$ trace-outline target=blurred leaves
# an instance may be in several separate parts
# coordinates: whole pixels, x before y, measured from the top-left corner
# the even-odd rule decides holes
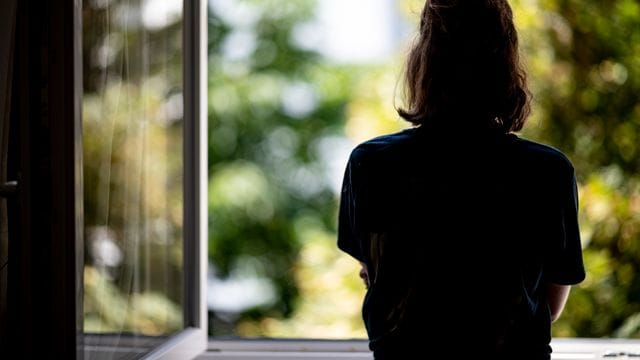
[[[587,2],[576,0],[512,0],[525,63],[534,97],[534,112],[522,135],[550,144],[565,152],[574,163],[579,182],[581,232],[588,275],[585,282],[574,288],[564,315],[554,325],[555,336],[601,337],[606,336],[638,337],[640,304],[640,194],[638,134],[640,129],[640,108],[637,95],[640,91],[640,5],[630,0]],[[256,28],[256,44],[276,44],[275,51],[287,53],[289,63],[284,68],[278,63],[257,62],[255,56],[248,58],[243,72],[224,71],[235,68],[212,45],[212,97],[218,97],[212,104],[212,139],[232,133],[237,137],[232,141],[212,142],[212,164],[237,161],[254,162],[266,174],[277,209],[304,210],[311,218],[328,219],[333,211],[328,202],[322,207],[313,207],[315,195],[302,202],[287,189],[284,181],[274,181],[284,170],[269,163],[268,159],[279,153],[278,163],[290,161],[293,169],[314,160],[304,149],[314,136],[321,136],[326,131],[344,132],[354,143],[405,127],[392,110],[403,53],[394,64],[349,68],[324,63],[315,55],[285,44],[281,39],[290,38],[293,21]],[[291,320],[278,321],[272,316],[239,323],[239,333],[279,336],[323,336],[311,329],[333,313],[314,302],[323,297],[313,289],[326,289],[337,280],[327,280],[327,272],[334,273],[342,255],[318,268],[318,260],[325,253],[318,239],[295,241],[303,246],[290,247],[292,263],[281,271],[290,272],[301,294]],[[284,110],[280,96],[291,83],[301,83],[312,89],[317,109],[296,120]],[[400,9],[415,25],[423,1],[401,1]],[[282,149],[271,151],[261,145],[275,127],[287,134],[276,138]],[[213,256],[223,251],[215,243],[226,244],[217,235],[214,225],[212,234]],[[331,235],[332,224],[324,220],[313,226]],[[224,34],[230,30],[214,18],[214,34]],[[326,246],[332,247],[335,235],[325,237]],[[286,232],[292,242],[303,234]],[[297,21],[304,22],[309,14],[306,8]],[[214,166],[214,172],[223,174],[225,167]],[[235,146],[233,151],[216,150],[217,146],[229,148]],[[349,296],[362,296],[356,290]],[[269,20],[260,20],[256,23],[266,24]]]
[[[287,274],[285,283],[300,292],[301,296],[288,298],[291,319],[285,320],[266,310],[239,322],[238,334],[262,336],[324,336],[332,332],[321,325],[335,313],[325,306],[324,292],[339,293],[346,289],[333,286],[338,283],[353,291],[340,298],[358,309],[363,289],[352,288],[335,274],[357,280],[357,265],[346,271],[339,265],[345,256],[334,252],[336,195],[314,182],[325,170],[311,147],[317,137],[344,133],[354,143],[408,126],[395,115],[394,108],[403,53],[388,65],[347,66],[325,63],[317,54],[291,43],[296,26],[308,22],[312,9],[308,3],[292,2],[289,8],[301,7],[275,20],[267,15],[275,2],[234,1],[240,6],[254,9],[251,25],[241,25],[214,10],[210,30],[210,128],[211,222],[210,253],[215,264],[228,272],[243,254],[288,259],[270,267],[274,274]],[[588,274],[586,281],[574,289],[564,316],[553,326],[556,336],[636,336],[640,294],[639,195],[637,134],[640,126],[640,106],[637,101],[640,51],[640,9],[635,1],[586,2],[575,0],[514,0],[512,4],[534,97],[534,113],[523,135],[558,147],[573,160],[579,180],[581,230]],[[229,54],[224,47],[233,42],[243,48],[232,35],[249,28],[247,51]],[[399,9],[415,24],[422,5],[421,1],[402,1]],[[296,169],[306,169],[312,176],[295,177]],[[307,192],[293,185],[306,179]],[[292,107],[284,99],[299,94]],[[349,321],[357,325],[360,316],[354,312]]]
[[[97,269],[87,265],[84,270],[84,333],[134,333],[152,336],[162,336],[182,328],[182,311],[180,307],[169,300],[165,293],[153,292],[134,293],[128,298],[123,297],[122,292],[109,278],[105,278]]]
[[[350,77],[346,72],[323,63],[317,53],[296,44],[296,29],[311,19],[315,3],[308,1],[213,1],[211,9],[209,27],[209,139],[209,197],[210,224],[209,255],[218,275],[224,277],[238,272],[271,279],[277,292],[277,302],[269,307],[246,309],[244,317],[260,319],[263,315],[278,318],[291,316],[299,300],[300,285],[296,279],[296,263],[305,239],[293,228],[297,220],[304,215],[319,219],[322,228],[332,232],[335,228],[334,214],[337,200],[328,175],[329,171],[318,148],[340,133],[345,120],[346,99],[349,95]]]
[[[362,338],[366,337],[360,316],[360,308],[365,289],[364,285],[358,276],[359,264],[346,256],[337,257],[334,244],[335,234],[322,230],[321,224],[315,223],[314,219],[300,219],[296,225],[301,237],[306,241],[300,250],[294,266],[295,280],[301,294],[296,303],[294,315],[287,319],[267,315],[257,320],[250,319],[242,321],[238,324],[237,332],[245,336],[301,337],[342,339],[349,338]]]
[[[404,53],[384,65],[345,65],[326,62],[313,46],[313,0],[211,0],[209,18],[209,257],[219,277],[243,274],[271,281],[277,300],[230,317],[212,310],[215,335],[310,337],[365,337],[359,313],[364,289],[357,276],[358,264],[335,248],[336,215],[340,177],[349,149],[357,142],[408,126],[393,112]],[[578,0],[512,0],[522,51],[534,97],[534,112],[522,135],[558,147],[573,161],[579,181],[581,230],[588,278],[573,290],[564,314],[553,326],[554,336],[603,337],[640,337],[640,141],[640,4],[633,0],[582,1]],[[126,214],[101,207],[105,185],[114,192],[109,202],[115,206],[136,193],[123,184],[132,155],[149,143],[166,151],[145,153],[153,160],[148,172],[144,201],[149,203],[148,214],[153,217],[161,203],[169,203],[168,223],[154,227],[172,229],[182,223],[177,199],[162,191],[166,184],[179,184],[179,177],[163,176],[169,168],[181,165],[163,154],[180,153],[179,142],[172,140],[180,134],[171,121],[144,124],[149,134],[144,143],[119,135],[137,131],[130,121],[138,115],[133,109],[145,107],[148,116],[165,111],[175,90],[154,78],[143,84],[136,76],[120,83],[121,57],[136,38],[131,32],[105,37],[93,29],[82,35],[89,47],[86,63],[95,65],[94,71],[85,70],[85,88],[101,96],[85,95],[85,158],[98,160],[85,162],[86,214],[96,224],[125,222]],[[128,306],[110,286],[92,287],[106,274],[87,269],[86,282],[87,328],[138,327],[152,333],[160,330],[121,312]],[[147,34],[155,49],[179,45],[179,37],[161,35],[171,27]],[[423,3],[419,0],[402,0],[398,8],[415,26]],[[131,304],[163,304],[152,292],[144,292]],[[107,186],[100,169],[106,163],[114,169]],[[179,76],[180,65],[166,67],[169,79]],[[165,64],[149,54],[151,69],[162,69]],[[134,69],[145,55],[131,52]],[[174,324],[172,315],[161,315],[166,324]],[[148,320],[155,312],[140,311]],[[103,134],[100,129],[108,125],[112,129]],[[228,327],[215,325],[227,321]]]
[[[535,97],[533,121],[523,133],[563,150],[574,163],[580,186],[580,215],[587,279],[572,291],[565,313],[553,327],[557,336],[606,337],[612,336],[638,337],[637,315],[640,310],[640,245],[639,170],[640,160],[637,135],[640,129],[640,108],[637,95],[640,90],[640,7],[636,1],[618,0],[591,2],[572,0],[549,0],[513,2],[531,82]]]
[[[179,17],[180,1],[162,2],[166,7],[151,9],[140,1],[85,2],[83,9],[83,165],[85,246],[84,291],[84,332],[132,333],[146,335],[168,335],[182,328],[183,225],[182,56],[181,23]]]

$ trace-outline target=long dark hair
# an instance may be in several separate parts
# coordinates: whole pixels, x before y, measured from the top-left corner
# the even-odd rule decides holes
[[[520,62],[518,50],[518,37],[513,21],[513,14],[507,0],[427,0],[421,15],[419,34],[408,56],[405,73],[405,107],[396,109],[400,116],[415,125],[431,122],[444,122],[447,127],[465,126],[475,128],[494,129],[504,132],[520,131],[530,113],[530,93],[527,87],[526,74]]]

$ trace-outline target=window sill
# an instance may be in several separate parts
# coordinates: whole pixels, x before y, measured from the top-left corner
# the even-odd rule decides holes
[[[366,341],[360,340],[253,340],[216,340],[209,340],[208,350],[197,357],[197,360],[332,360],[340,359],[359,360],[371,360],[372,356],[368,350]],[[640,357],[640,340],[614,339],[563,338],[553,340],[552,345],[554,352],[551,359],[559,360],[610,359],[636,357]]]

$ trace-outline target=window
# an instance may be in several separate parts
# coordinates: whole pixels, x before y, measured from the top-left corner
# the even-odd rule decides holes
[[[393,113],[393,97],[403,52],[422,0],[264,0],[163,1],[159,0],[104,0],[36,2],[8,0],[1,38],[0,86],[12,94],[1,103],[1,183],[0,290],[1,355],[19,353],[28,358],[192,358],[204,349],[207,321],[212,350],[198,355],[199,359],[242,358],[279,359],[285,350],[289,359],[369,358],[358,311],[364,290],[357,277],[357,264],[335,249],[336,191],[349,149],[359,141],[406,126]],[[589,278],[574,290],[564,315],[554,327],[557,360],[640,354],[638,282],[640,221],[640,190],[638,178],[638,35],[640,13],[634,1],[581,2],[512,0],[535,101],[535,112],[524,135],[545,141],[565,151],[573,159],[579,176],[583,238]],[[208,236],[208,252],[199,240]],[[210,130],[204,120],[207,104]]]
[[[337,251],[334,243],[339,189],[349,151],[356,141],[375,134],[404,127],[393,115],[392,101],[398,52],[406,42],[408,25],[394,2],[336,1],[217,1],[210,1],[209,86],[210,131],[209,152],[209,211],[211,223],[209,237],[210,272],[208,294],[210,334],[217,338],[222,336],[335,339],[364,338],[365,334],[360,317],[360,303],[365,290],[357,275],[357,264]],[[351,16],[356,12],[360,14],[357,22]]]
[[[84,332],[90,334],[129,333],[144,336],[167,336],[183,328],[183,191],[183,162],[182,5],[180,1],[168,1],[162,7],[152,2],[131,1],[89,2],[84,9],[83,38],[84,87],[83,102],[83,115],[85,246],[84,289]]]
[[[84,226],[85,246],[83,322],[85,337],[85,356],[140,356],[148,353],[186,329],[194,329],[201,343],[189,351],[194,355],[202,345],[202,321],[200,305],[200,237],[202,233],[199,196],[200,117],[199,104],[199,20],[200,6],[196,1],[112,0],[85,2],[83,12],[83,136]]]
[[[203,1],[90,0],[83,2],[53,1],[43,4],[33,1],[11,2],[3,38],[2,84],[11,90],[11,98],[3,96],[2,145],[3,171],[2,196],[7,198],[2,214],[3,300],[1,354],[18,354],[25,358],[91,358],[108,359],[169,358],[184,359],[193,357],[205,348],[206,335],[201,282],[205,280],[202,239],[207,229],[200,193],[206,193],[201,162],[206,162],[206,153],[201,150],[206,129],[200,98],[206,91],[200,79],[207,77],[204,62],[206,38]],[[5,76],[6,66],[13,67],[13,78]],[[8,261],[5,254],[8,222]],[[5,184],[4,174],[15,181]]]
[[[364,337],[359,318],[359,304],[363,289],[357,284],[357,266],[335,249],[335,219],[336,191],[348,150],[359,141],[406,126],[393,112],[394,93],[406,44],[411,38],[423,1],[273,1],[211,0],[210,5],[210,78],[209,208],[212,230],[209,235],[210,278],[209,291],[210,331],[214,338],[224,336],[283,338],[339,338]],[[580,184],[582,234],[588,277],[584,283],[575,287],[563,317],[553,326],[556,338],[635,337],[638,333],[637,269],[639,256],[635,244],[639,236],[637,160],[637,105],[635,100],[637,48],[624,45],[622,39],[636,36],[639,19],[637,6],[623,0],[608,5],[583,2],[568,5],[560,1],[511,1],[520,33],[521,47],[534,97],[534,113],[522,135],[551,144],[568,154],[575,164]]]

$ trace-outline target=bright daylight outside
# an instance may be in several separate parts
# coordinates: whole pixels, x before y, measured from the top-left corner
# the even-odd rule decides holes
[[[401,63],[415,30],[422,0],[209,0],[209,170],[208,304],[210,336],[313,338],[365,338],[359,309],[366,289],[358,276],[359,264],[336,248],[337,210],[340,184],[349,152],[358,142],[409,126],[395,113],[394,104],[401,104]],[[153,335],[170,333],[181,327],[180,294],[181,254],[179,157],[181,143],[173,141],[181,132],[180,78],[173,71],[181,65],[173,51],[180,51],[180,23],[170,15],[181,11],[180,1],[141,1],[137,6],[143,13],[142,33],[124,29],[121,21],[130,0],[93,0],[87,7],[112,33],[85,40],[85,48],[96,47],[85,60],[97,74],[85,84],[85,127],[100,126],[107,132],[85,137],[85,173],[88,178],[85,206],[89,212],[87,232],[94,242],[85,271],[85,327],[98,332],[115,329]],[[556,337],[640,337],[640,122],[640,4],[633,0],[588,1],[574,0],[512,0],[534,102],[533,114],[521,135],[555,146],[569,156],[576,168],[580,199],[580,215],[587,279],[573,290],[564,314],[553,328]],[[149,181],[149,187],[137,201],[136,209],[117,208],[125,192],[107,200],[97,188],[135,187],[138,181]],[[149,117],[161,114],[160,119],[132,126],[125,104],[144,103]],[[132,61],[131,45],[146,40],[146,57],[141,65]],[[110,179],[98,174],[108,168],[113,169]],[[141,70],[139,76],[122,64]]]

